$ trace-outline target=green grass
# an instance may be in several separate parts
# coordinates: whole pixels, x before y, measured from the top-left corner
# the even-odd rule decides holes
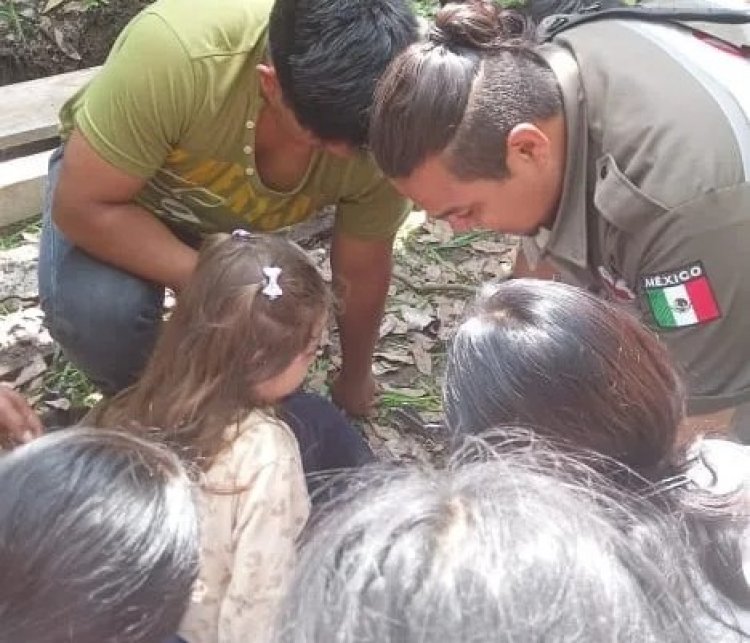
[[[25,221],[0,229],[0,250],[7,250],[18,246],[24,244],[24,234],[38,235],[41,230],[41,217],[37,217],[33,219]]]
[[[426,411],[437,412],[441,410],[441,401],[438,395],[426,392],[421,395],[409,395],[401,393],[397,391],[385,391],[380,394],[379,400],[381,408],[385,409],[403,407],[411,407],[421,411]]]
[[[433,16],[439,6],[437,0],[414,0],[414,4],[415,10],[418,14],[426,18],[429,18]]]
[[[101,394],[91,381],[65,358],[60,352],[54,356],[53,362],[44,377],[44,387],[46,391],[65,398],[69,400],[72,407],[91,407],[101,399]]]
[[[5,0],[0,3],[0,22],[5,22],[11,29],[22,43],[26,43],[26,36],[23,23],[26,19],[16,10],[15,0]]]

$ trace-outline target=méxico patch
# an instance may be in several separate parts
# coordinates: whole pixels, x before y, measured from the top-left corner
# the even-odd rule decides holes
[[[640,282],[656,324],[659,328],[668,329],[688,327],[713,321],[721,317],[717,302],[702,262],[695,262],[678,269],[640,277]]]

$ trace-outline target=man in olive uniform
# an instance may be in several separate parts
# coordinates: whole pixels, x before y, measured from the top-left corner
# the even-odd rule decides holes
[[[750,83],[750,64],[731,43],[709,44],[686,28],[632,19],[599,19],[564,30],[546,44],[496,48],[493,41],[462,42],[460,29],[438,35],[441,44],[413,45],[388,69],[373,112],[372,147],[377,161],[399,189],[437,218],[444,218],[457,230],[481,227],[525,236],[515,275],[556,278],[591,289],[633,311],[665,341],[685,375],[689,390],[688,412],[696,428],[726,428],[733,416],[745,440],[750,433],[750,423],[735,411],[750,402]],[[465,93],[441,94],[439,104],[430,98],[437,76],[455,74],[457,78],[442,79],[453,87],[464,83]],[[471,84],[458,77],[469,64],[473,71]],[[465,60],[463,67],[451,63],[453,56]]]
[[[706,427],[728,425],[736,407],[750,403],[750,283],[746,283],[744,264],[750,269],[750,64],[739,55],[727,53],[668,27],[631,21],[619,23],[604,21],[561,33],[545,54],[560,83],[570,137],[562,197],[554,223],[523,242],[524,255],[533,266],[546,259],[564,280],[587,287],[635,312],[666,341],[686,376],[690,387],[689,414],[706,417]],[[594,66],[588,62],[601,57],[601,42],[608,39],[607,61]],[[737,432],[750,438],[750,427],[737,415]],[[565,66],[574,57],[580,75],[566,75]],[[582,116],[575,107],[586,109],[588,127],[578,128]],[[603,66],[609,71],[606,79],[600,74]],[[586,195],[579,186],[594,190]],[[582,88],[587,99],[579,99]]]

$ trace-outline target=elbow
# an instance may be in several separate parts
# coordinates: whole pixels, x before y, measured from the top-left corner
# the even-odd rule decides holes
[[[69,194],[67,190],[63,189],[59,184],[51,203],[51,220],[68,241],[76,245],[85,245],[86,240],[96,233],[96,227],[97,217],[93,215],[97,209],[96,204],[82,201]]]

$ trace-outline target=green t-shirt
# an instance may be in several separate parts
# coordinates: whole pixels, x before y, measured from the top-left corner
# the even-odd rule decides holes
[[[325,205],[337,206],[337,227],[344,233],[363,238],[387,238],[395,233],[407,212],[407,203],[382,175],[368,154],[362,153],[349,160],[316,151],[304,178],[294,190],[282,193],[266,187],[256,173],[254,152],[255,123],[262,104],[256,67],[265,57],[270,0],[159,0],[133,19],[117,40],[101,72],[61,108],[61,133],[64,140],[75,126],[103,159],[129,174],[149,179],[136,201],[176,228],[201,234],[243,227],[262,231],[275,230],[301,221]]]

